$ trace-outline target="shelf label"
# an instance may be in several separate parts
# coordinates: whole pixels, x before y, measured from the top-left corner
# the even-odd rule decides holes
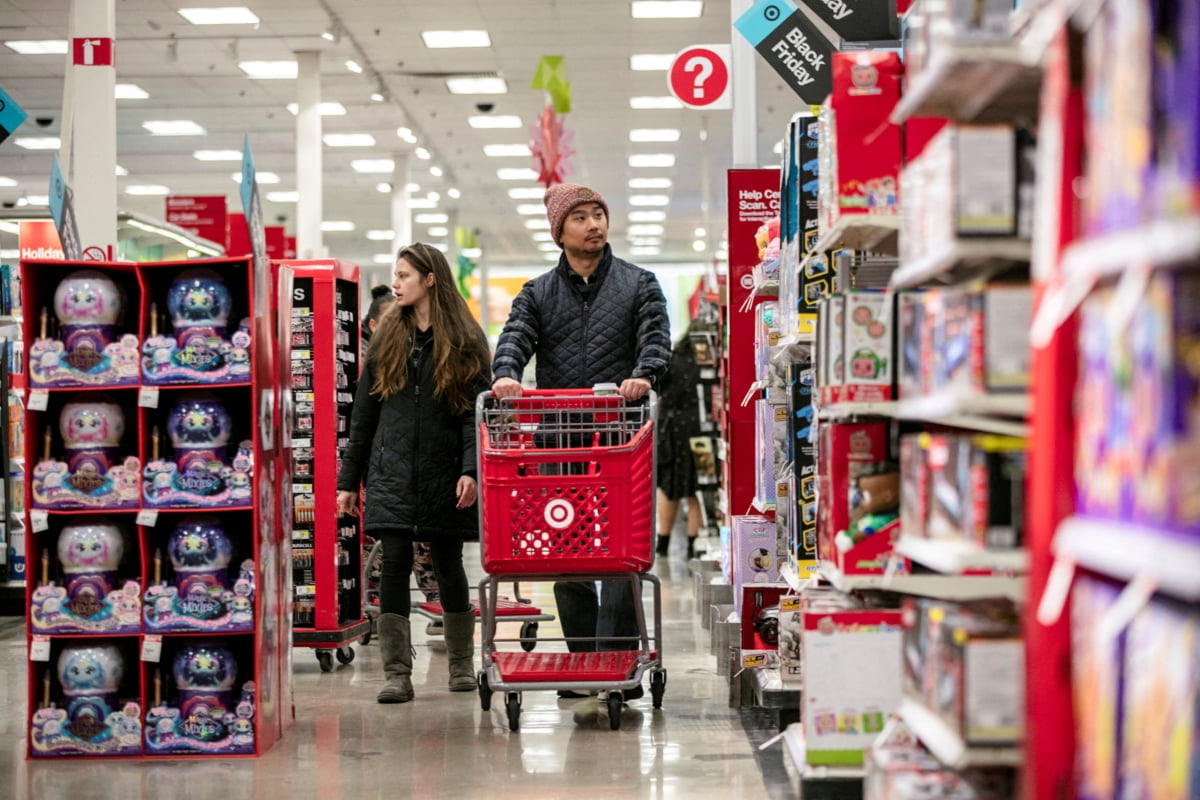
[[[136,520],[137,525],[152,527],[156,525],[158,517],[158,511],[154,509],[144,509],[138,512]]]
[[[49,394],[46,390],[31,390],[29,396],[27,404],[27,409],[33,411],[47,411]]]
[[[146,408],[157,408],[159,401],[159,387],[148,386],[140,388],[138,399],[138,406]]]
[[[768,664],[768,655],[764,652],[750,652],[748,651],[743,653],[742,660],[742,665],[743,669],[765,668]]]
[[[162,635],[145,635],[143,639],[141,654],[141,661],[156,663],[160,661],[162,648]]]
[[[37,662],[48,662],[50,659],[50,648],[51,640],[49,636],[43,635],[33,635],[30,649],[30,661]]]
[[[30,522],[31,530],[35,533],[48,530],[48,512],[40,510],[34,510],[30,512]]]

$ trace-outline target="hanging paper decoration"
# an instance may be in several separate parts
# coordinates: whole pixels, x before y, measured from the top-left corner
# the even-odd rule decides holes
[[[531,88],[536,90],[540,89],[547,92],[549,103],[558,114],[571,113],[571,83],[566,80],[563,56],[543,56],[540,60],[531,83]]]
[[[564,130],[560,115],[571,111],[571,83],[566,80],[563,56],[542,56],[531,82],[531,88],[546,91],[547,103],[538,121],[531,129],[532,136],[530,146],[533,156],[533,168],[538,174],[537,181],[548,188],[559,183],[574,172],[570,159],[576,152],[570,147],[573,134]]]

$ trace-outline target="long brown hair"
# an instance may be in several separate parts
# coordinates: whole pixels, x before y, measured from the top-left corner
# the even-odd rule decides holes
[[[475,384],[489,367],[489,355],[483,333],[458,291],[447,261],[440,250],[425,243],[414,243],[399,250],[396,261],[403,259],[420,273],[422,279],[432,273],[435,283],[428,287],[434,359],[435,395],[447,402],[454,414],[464,414],[473,407]],[[414,307],[395,303],[384,313],[370,342],[367,357],[374,365],[375,377],[371,393],[385,398],[402,390],[406,386],[409,357],[417,332]]]

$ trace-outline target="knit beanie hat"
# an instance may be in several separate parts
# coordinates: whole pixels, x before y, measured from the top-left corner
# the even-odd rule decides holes
[[[565,220],[574,208],[584,203],[598,203],[603,209],[607,218],[610,216],[607,203],[599,193],[587,187],[572,183],[563,183],[551,187],[545,192],[544,200],[554,242],[561,247],[561,239]]]

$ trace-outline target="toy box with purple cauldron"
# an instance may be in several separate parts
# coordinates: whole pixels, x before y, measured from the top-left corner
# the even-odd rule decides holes
[[[150,507],[243,507],[252,505],[253,447],[251,440],[242,441],[233,452],[229,446],[233,430],[233,424],[224,399],[211,392],[189,392],[178,398],[170,407],[164,421],[173,453],[171,458],[163,458],[159,452],[159,436],[155,434],[151,459],[144,469],[143,494],[145,504]]]
[[[42,573],[38,587],[31,592],[30,627],[36,633],[137,633],[141,631],[141,588],[138,580],[137,547],[122,525],[107,517],[73,517],[58,531],[56,550],[58,569],[50,575],[51,556],[48,551],[42,552]]]
[[[255,593],[254,561],[242,560],[235,579],[228,568],[234,560],[234,549],[226,530],[236,518],[229,515],[220,518],[215,515],[188,515],[174,525],[165,543],[171,569],[167,580],[162,580],[161,550],[156,549],[154,559],[155,581],[144,594],[143,616],[146,630],[154,632],[190,631],[249,631],[253,629]]]
[[[62,452],[52,456],[55,444],[52,425],[46,425],[39,449],[35,431],[30,431],[31,453],[40,450],[41,457],[32,470],[31,480],[32,508],[62,510],[116,510],[137,508],[140,461],[135,455],[134,431],[126,426],[126,408],[135,400],[133,392],[113,393],[80,392],[59,405],[56,394],[47,409],[48,418],[57,420]]]
[[[150,330],[142,348],[141,369],[146,384],[203,383],[207,384],[240,383],[250,381],[250,356],[251,338],[248,319],[244,319],[235,330],[228,329],[236,305],[226,277],[212,269],[200,267],[186,270],[175,277],[166,289],[165,298],[170,331],[160,331],[157,301],[152,305],[150,313]]]
[[[245,680],[238,691],[239,659],[229,647],[214,643],[194,642],[182,646],[170,660],[173,691],[149,708],[146,715],[145,738],[147,754],[253,754],[255,750],[255,683]],[[156,696],[163,689],[161,676],[156,675],[153,683]]]
[[[30,752],[34,757],[57,756],[136,756],[142,753],[142,730],[141,707],[133,698],[137,698],[136,661],[131,647],[98,640],[73,640],[62,646],[55,659],[46,666],[42,681],[42,695],[32,716],[29,734]],[[56,685],[58,692],[52,696],[52,688]]]
[[[63,272],[63,268],[38,265],[38,269],[62,274],[49,296],[51,282],[44,277],[28,282],[31,293],[45,285],[47,296],[35,298],[34,303],[41,306],[39,327],[27,354],[29,381],[32,388],[85,387],[107,387],[138,384],[138,336],[125,327],[127,319],[136,316],[136,276],[132,272],[79,269]],[[52,303],[52,314],[43,301]]]

